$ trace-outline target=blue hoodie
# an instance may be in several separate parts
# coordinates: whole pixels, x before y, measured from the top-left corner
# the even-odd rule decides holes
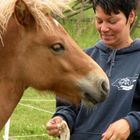
[[[65,119],[68,124],[71,131],[71,140],[101,140],[101,136],[103,132],[107,129],[110,124],[122,118],[126,119],[129,122],[131,130],[131,134],[128,140],[140,140],[140,40],[136,39],[129,47],[118,50],[113,50],[106,47],[102,41],[99,42],[94,46],[86,50],[86,53],[92,57],[102,68],[108,76],[110,83],[110,90],[109,97],[103,102],[98,104],[92,108],[88,109],[81,104],[79,108],[63,102],[63,103],[57,98],[57,105],[56,112],[53,116],[60,115]]]

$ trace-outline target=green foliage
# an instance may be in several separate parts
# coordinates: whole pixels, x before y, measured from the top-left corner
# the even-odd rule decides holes
[[[95,28],[93,18],[94,14],[93,16],[93,10],[91,9],[85,11],[80,13],[81,14],[76,15],[71,18],[62,20],[60,20],[60,22],[64,27],[66,30],[76,42],[81,48],[86,48],[91,46],[97,42],[99,38],[98,39],[98,34]]]
[[[85,48],[89,47],[94,44],[95,44],[95,43],[98,39],[98,33],[97,33],[95,28],[94,27],[93,23],[91,22],[88,23],[88,22],[79,23],[78,21],[71,21],[63,23],[64,25],[64,27],[71,36],[81,48]]]

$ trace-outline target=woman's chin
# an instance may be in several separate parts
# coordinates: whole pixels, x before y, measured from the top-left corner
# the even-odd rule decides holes
[[[115,44],[113,40],[106,39],[102,39],[103,42],[108,46],[113,46],[113,44]]]

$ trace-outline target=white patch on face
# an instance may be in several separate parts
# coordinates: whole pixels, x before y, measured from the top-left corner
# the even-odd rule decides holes
[[[59,26],[60,25],[58,21],[54,19],[52,20],[55,22],[56,26]]]

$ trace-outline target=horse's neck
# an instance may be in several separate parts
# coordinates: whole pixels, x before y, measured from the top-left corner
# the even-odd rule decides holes
[[[4,80],[0,79],[0,131],[4,125],[7,121],[8,119],[11,115],[13,111],[20,99],[23,94],[23,89],[19,86],[21,85],[15,84],[11,81],[10,81],[3,79]]]
[[[16,19],[11,18],[8,25],[7,29],[3,36],[3,40],[4,46],[0,46],[0,129],[2,129],[2,128],[12,113],[14,109],[19,101],[23,94],[24,88],[24,84],[20,78],[21,74],[19,68],[18,59],[18,54],[17,50],[20,49],[21,51],[21,49],[18,43],[21,40],[20,35],[21,31],[15,20]]]

